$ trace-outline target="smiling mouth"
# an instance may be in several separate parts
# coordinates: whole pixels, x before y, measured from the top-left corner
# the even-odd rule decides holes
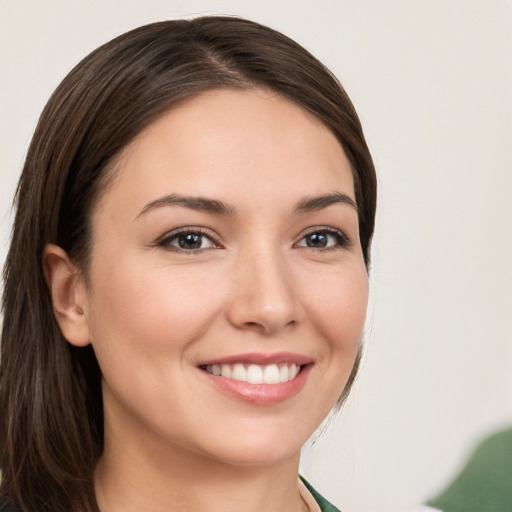
[[[250,384],[278,384],[288,382],[294,380],[301,371],[305,365],[300,365],[293,363],[271,364],[265,365],[236,363],[234,364],[223,364],[201,365],[200,369],[212,375],[241,382],[246,382]]]

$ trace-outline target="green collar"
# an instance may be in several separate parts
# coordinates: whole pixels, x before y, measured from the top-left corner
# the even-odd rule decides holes
[[[304,477],[300,476],[300,478],[307,488],[311,493],[318,504],[322,512],[341,512],[341,511],[320,495],[307,481]]]

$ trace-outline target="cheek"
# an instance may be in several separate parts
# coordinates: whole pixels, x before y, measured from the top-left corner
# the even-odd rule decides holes
[[[366,316],[368,296],[368,281],[365,266],[355,265],[339,270],[334,270],[326,273],[316,279],[314,287],[309,286],[305,301],[308,315],[317,328],[328,342],[328,347],[333,352],[356,353],[364,326]]]
[[[132,349],[140,352],[151,351],[152,355],[180,348],[200,336],[206,325],[213,321],[217,313],[216,308],[222,301],[218,287],[210,286],[198,277],[192,270],[161,267],[148,267],[135,259],[119,262],[115,265],[99,267],[94,278],[95,286],[92,293],[90,322],[93,346],[98,349],[97,345],[107,345],[111,347],[123,346],[123,350]]]
[[[304,294],[304,302],[307,316],[317,341],[317,355],[319,363],[319,372],[315,375],[318,379],[315,390],[315,401],[316,413],[313,418],[320,421],[325,418],[341,395],[346,386],[356,360],[366,316],[368,296],[368,280],[365,267],[354,262],[354,264],[339,267],[322,273],[317,273],[314,284],[309,279],[309,286],[302,289],[310,291]],[[312,429],[316,428],[317,424],[312,424]],[[318,393],[319,388],[322,392]]]

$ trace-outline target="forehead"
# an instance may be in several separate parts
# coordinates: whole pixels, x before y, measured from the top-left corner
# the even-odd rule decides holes
[[[103,198],[111,203],[117,195],[124,197],[126,205],[141,207],[143,202],[154,200],[155,194],[172,193],[198,195],[218,198],[234,204],[258,199],[262,204],[268,201],[294,200],[308,194],[312,195],[338,191],[354,197],[352,175],[349,163],[340,144],[334,135],[319,119],[296,104],[271,91],[260,89],[251,89],[243,91],[227,90],[210,91],[186,100],[165,113],[140,133],[122,152],[115,166],[113,179],[104,192]]]

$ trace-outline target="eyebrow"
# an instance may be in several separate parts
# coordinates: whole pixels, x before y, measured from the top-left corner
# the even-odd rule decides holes
[[[155,200],[147,204],[137,216],[137,218],[154,209],[164,206],[182,206],[193,210],[220,215],[233,215],[235,212],[235,208],[220,201],[201,197],[184,196],[176,194],[170,194]]]
[[[221,201],[202,197],[189,196],[185,196],[177,194],[170,194],[157,199],[147,204],[136,217],[136,219],[150,211],[165,206],[180,206],[194,210],[218,215],[231,216],[236,213],[236,208]],[[328,207],[334,204],[346,204],[358,211],[357,205],[353,199],[347,195],[340,192],[303,198],[295,207],[294,212],[299,213],[304,213],[318,211]]]
[[[335,204],[345,204],[350,206],[358,212],[359,210],[357,205],[353,199],[349,196],[340,192],[335,192],[330,194],[308,197],[300,201],[295,208],[295,212],[302,213],[312,212],[321,210]]]

